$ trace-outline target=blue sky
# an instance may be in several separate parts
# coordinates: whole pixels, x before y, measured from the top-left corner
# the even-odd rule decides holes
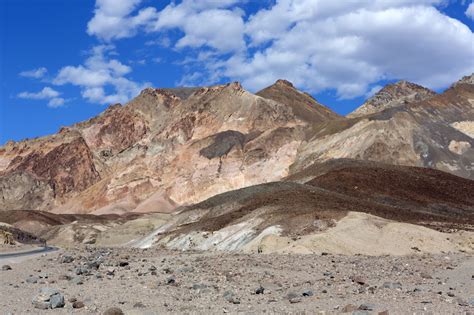
[[[95,116],[112,103],[124,103],[146,86],[169,87],[188,85],[207,85],[238,80],[249,90],[255,92],[282,77],[291,81],[298,87],[310,93],[321,102],[341,114],[349,113],[384,84],[402,79],[411,80],[441,92],[459,77],[474,72],[474,6],[471,1],[427,0],[375,0],[371,1],[293,0],[264,1],[214,0],[188,0],[172,2],[151,0],[0,0],[0,80],[0,143],[56,133],[61,127]]]

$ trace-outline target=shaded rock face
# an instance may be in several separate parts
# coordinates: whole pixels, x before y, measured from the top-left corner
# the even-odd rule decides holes
[[[200,150],[200,154],[205,157],[209,159],[215,158],[217,157],[221,157],[228,154],[233,147],[237,145],[242,149],[246,139],[245,135],[237,131],[230,130],[223,132],[219,133],[214,136],[214,140],[212,144]]]
[[[416,84],[405,81],[399,81],[399,82],[385,86],[360,107],[346,117],[356,117],[375,113],[385,109],[402,105],[425,100],[437,94],[435,92]]]

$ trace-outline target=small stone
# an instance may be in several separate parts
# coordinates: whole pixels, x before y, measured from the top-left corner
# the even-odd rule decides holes
[[[264,294],[264,290],[265,290],[261,285],[260,287],[256,289],[255,294],[258,294],[256,295],[260,294]]]
[[[143,304],[144,303],[138,302],[134,304],[133,307],[136,308],[143,308],[147,307]]]
[[[355,283],[356,283],[360,285],[364,285],[366,282],[366,280],[359,276],[354,276],[350,279]]]
[[[65,255],[61,257],[60,262],[63,263],[72,263],[74,261],[74,257],[73,257],[69,255]]]
[[[119,264],[120,267],[124,267],[129,265],[129,262],[125,261],[120,261]]]
[[[453,297],[456,295],[452,292],[448,292],[447,294],[449,297]]]
[[[401,289],[402,287],[401,283],[399,282],[385,282],[383,285],[384,288],[393,289]]]
[[[289,302],[292,304],[298,303],[302,301],[300,297],[297,297],[289,299]]]
[[[235,304],[240,304],[240,299],[238,299],[232,291],[225,291],[223,295],[224,299],[229,302]]]
[[[313,296],[313,292],[311,290],[307,290],[303,292],[302,295],[302,296],[307,297]]]
[[[78,285],[82,285],[83,283],[83,279],[81,278],[83,277],[78,276],[74,277],[71,281],[73,284]]]
[[[51,308],[51,309],[64,307],[65,303],[64,302],[64,297],[58,290],[49,288],[41,288],[39,294],[33,298],[32,303],[35,308],[42,309],[46,309]]]
[[[389,315],[389,311],[387,310],[386,310],[379,312],[378,315]]]
[[[343,313],[349,313],[357,310],[358,308],[358,307],[352,304],[347,304],[349,305],[344,306],[341,311]]]
[[[27,278],[26,281],[27,283],[36,284],[38,282],[39,278],[35,276],[31,276]]]
[[[60,275],[58,278],[58,280],[66,280],[68,281],[72,279],[72,277],[68,275],[67,275],[63,274],[65,275]]]
[[[121,309],[116,307],[113,307],[108,309],[102,314],[105,315],[124,315],[124,313]]]
[[[80,266],[75,269],[75,274],[78,275],[85,275],[89,274],[89,270],[84,266]]]
[[[173,277],[169,277],[166,282],[166,284],[170,285],[175,284],[176,284],[176,279]]]
[[[195,290],[199,290],[206,289],[207,287],[207,285],[203,284],[193,284],[192,289]]]
[[[3,265],[2,267],[2,271],[5,271],[12,270],[11,266],[9,265]]]
[[[75,301],[77,302],[73,302],[72,307],[75,309],[79,309],[84,307],[85,306],[83,302],[79,301]]]
[[[358,309],[360,310],[373,311],[375,309],[375,305],[373,304],[363,303],[365,304],[361,304]]]
[[[424,279],[433,279],[431,275],[425,272],[423,272],[419,275]]]

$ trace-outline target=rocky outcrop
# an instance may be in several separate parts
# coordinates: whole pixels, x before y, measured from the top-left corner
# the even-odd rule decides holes
[[[43,180],[39,179],[29,172],[17,171],[1,176],[0,177],[0,210],[43,209],[50,209],[54,204],[53,200],[54,196],[53,188],[48,184],[47,180]]]
[[[19,155],[13,159],[1,178],[5,182],[7,177],[8,179],[25,181],[30,184],[22,187],[23,189],[20,200],[25,198],[29,200],[29,196],[35,196],[32,201],[31,205],[35,204],[35,199],[38,205],[44,202],[48,204],[55,203],[48,199],[49,195],[48,185],[52,191],[52,197],[60,199],[65,197],[70,194],[81,192],[98,181],[100,177],[94,166],[92,153],[82,137],[78,137],[69,142],[59,144],[47,152],[43,152],[40,147],[24,155]],[[9,189],[14,189],[17,185],[11,185]],[[11,175],[20,173],[24,175]],[[32,175],[25,175],[27,172]],[[36,209],[36,207],[26,209]]]
[[[368,100],[361,106],[351,113],[346,116],[349,117],[356,117],[376,113],[385,109],[428,99],[437,94],[436,93],[426,88],[416,84],[402,80],[384,87]]]

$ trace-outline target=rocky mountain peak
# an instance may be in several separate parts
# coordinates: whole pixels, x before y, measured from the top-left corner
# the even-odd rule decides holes
[[[325,121],[331,119],[335,119],[340,117],[339,115],[333,112],[328,108],[321,104],[310,95],[296,89],[292,83],[283,79],[279,79],[272,85],[256,93],[255,94],[264,98],[273,100],[291,107],[296,116],[305,121],[308,121],[312,123]]]
[[[465,76],[461,79],[455,83],[454,83],[453,87],[454,86],[461,84],[470,84],[474,85],[474,73],[470,74],[472,75]]]
[[[275,83],[275,85],[281,85],[288,86],[294,88],[294,85],[289,81],[282,79],[278,79]]]
[[[378,112],[388,108],[399,106],[405,104],[426,100],[437,94],[435,92],[417,84],[403,80],[402,80],[395,83],[387,85],[366,101],[364,104],[348,115],[348,117],[357,117]]]

